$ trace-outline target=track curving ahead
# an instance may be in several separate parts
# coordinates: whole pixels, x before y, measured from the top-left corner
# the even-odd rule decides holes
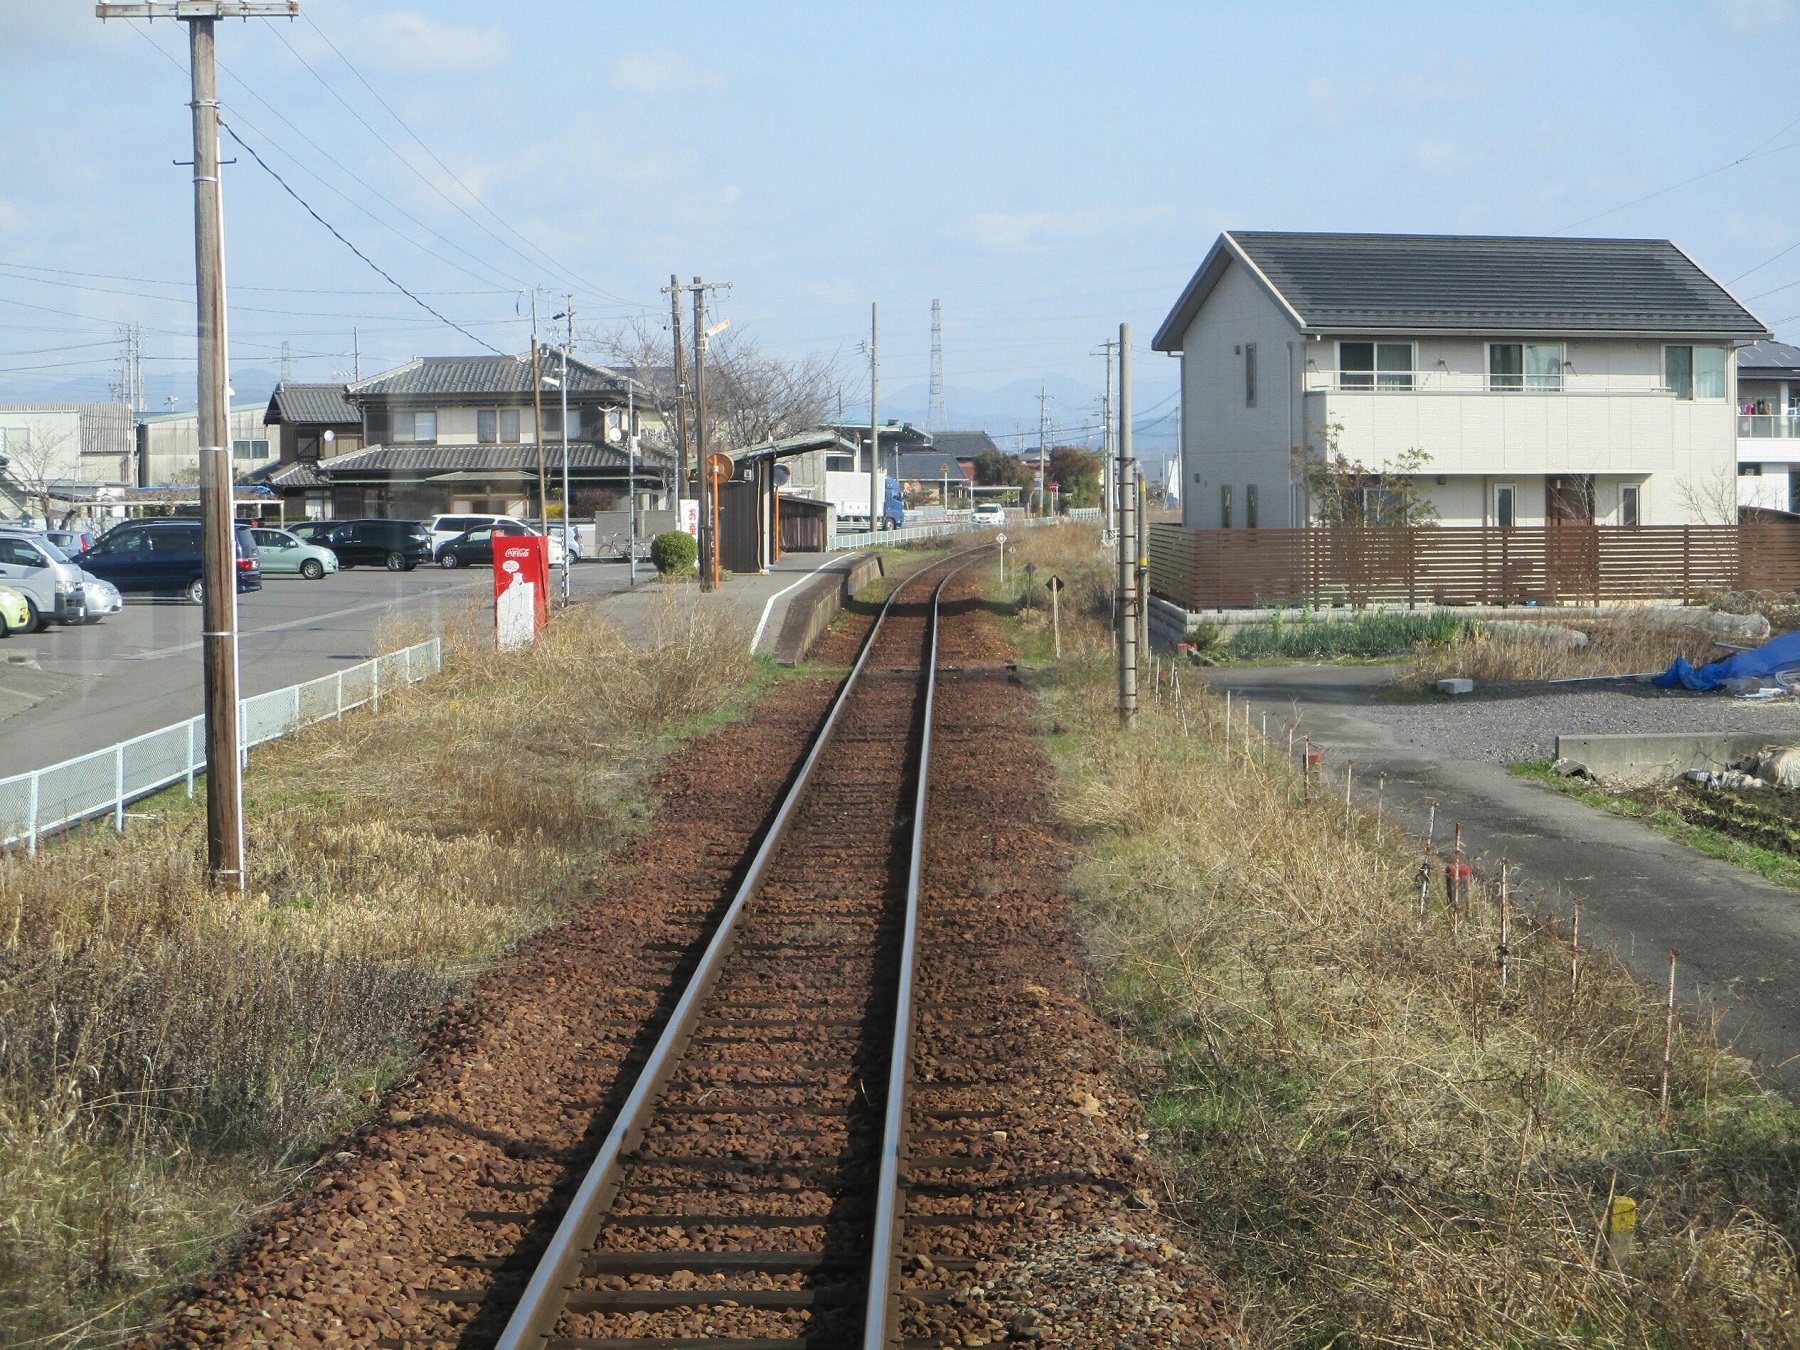
[[[900,1224],[922,855],[936,668],[939,600],[946,582],[977,555],[974,550],[936,563],[900,584],[883,608],[801,768],[497,1344],[504,1350],[549,1346],[641,1350],[677,1345],[735,1350],[796,1350],[800,1346],[888,1347],[897,1340]],[[930,583],[928,599],[906,600]]]

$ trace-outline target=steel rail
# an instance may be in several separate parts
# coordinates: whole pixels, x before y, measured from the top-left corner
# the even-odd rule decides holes
[[[654,1048],[542,1257],[496,1345],[496,1350],[537,1350],[552,1336],[585,1257],[601,1229],[622,1182],[622,1163],[641,1141],[662,1091],[678,1068],[701,1011],[734,946],[742,913],[760,888],[842,714],[856,690],[890,612],[914,578],[906,578],[888,597],[806,758]],[[935,681],[937,595],[948,575],[933,592],[931,662],[927,672],[927,714]],[[909,882],[909,915],[915,908],[920,824],[915,820],[912,867]],[[929,716],[922,732],[921,764],[928,753]]]
[[[898,1342],[900,1254],[904,1208],[899,1175],[906,1156],[906,1125],[910,1092],[919,917],[939,639],[939,610],[943,588],[975,559],[967,560],[945,575],[933,590],[930,617],[930,642],[912,832],[896,1010],[885,1109],[863,1340],[864,1350],[888,1350]]]

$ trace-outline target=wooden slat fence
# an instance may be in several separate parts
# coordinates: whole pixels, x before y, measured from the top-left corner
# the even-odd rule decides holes
[[[1702,601],[1727,590],[1800,591],[1800,525],[1786,523],[1710,526],[1476,528],[1432,527],[1405,529],[1194,529],[1156,522],[1149,530],[1150,587],[1154,593],[1191,610],[1266,606],[1283,603],[1456,605],[1591,604],[1609,601],[1664,599]]]

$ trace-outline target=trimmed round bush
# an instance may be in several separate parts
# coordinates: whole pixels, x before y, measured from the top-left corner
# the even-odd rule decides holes
[[[676,530],[657,535],[652,541],[650,554],[653,564],[661,575],[684,575],[694,570],[698,555],[697,542],[686,531]]]

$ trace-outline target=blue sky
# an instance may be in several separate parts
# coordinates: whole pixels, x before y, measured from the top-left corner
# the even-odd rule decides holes
[[[951,419],[980,391],[1056,385],[1055,419],[1078,423],[1101,376],[1094,346],[1126,319],[1142,347],[1221,227],[1608,234],[1672,237],[1789,338],[1800,338],[1800,246],[1800,158],[1800,112],[1791,81],[1800,27],[1790,0],[1698,0],[1687,4],[1451,6],[1436,4],[622,4],[304,0],[305,20],[222,25],[226,117],[325,218],[432,305],[499,349],[523,348],[518,292],[542,284],[552,313],[571,289],[584,325],[641,313],[665,322],[668,274],[732,281],[718,308],[776,352],[832,352],[858,372],[871,299],[881,302],[883,379],[901,413],[926,379],[930,299],[942,298]],[[191,209],[187,171],[185,35],[175,24],[99,23],[88,0],[0,0],[0,398],[29,398],[118,365],[117,326],[142,322],[155,377],[190,379]],[[480,350],[389,289],[229,143],[227,226],[235,366],[274,369],[287,340],[298,378],[348,371],[352,328],[361,329],[365,373],[419,354]],[[1173,369],[1145,350],[1136,363],[1145,389],[1165,395]]]

